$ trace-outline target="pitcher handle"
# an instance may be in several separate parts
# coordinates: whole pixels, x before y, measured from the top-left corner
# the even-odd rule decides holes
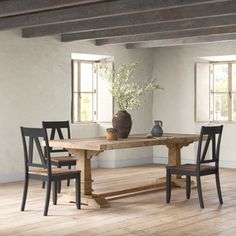
[[[159,120],[159,121],[161,125],[161,128],[163,124],[161,120]]]

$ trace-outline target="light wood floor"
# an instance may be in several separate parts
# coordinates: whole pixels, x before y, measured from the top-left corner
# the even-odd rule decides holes
[[[185,189],[174,189],[172,193],[172,200],[170,205],[165,204],[165,190],[156,190],[113,199],[109,201],[111,204],[111,208],[103,209],[87,209],[82,206],[82,210],[77,210],[73,204],[64,202],[59,198],[57,206],[50,205],[48,218],[43,216],[43,210],[45,198],[45,191],[41,189],[41,182],[32,181],[29,187],[29,192],[25,212],[19,212],[21,200],[23,184],[22,182],[3,184],[0,185],[0,236],[15,235],[48,235],[52,236],[57,235],[87,235],[85,236],[96,235],[103,236],[110,235],[114,236],[119,235],[202,235],[236,235],[236,170],[228,169],[222,169],[220,173],[224,203],[223,207],[219,205],[215,185],[215,180],[213,176],[202,178],[203,186],[203,194],[205,205],[205,209],[200,209],[198,201],[196,189],[192,190],[192,195],[190,200],[185,200]],[[94,183],[96,192],[103,192],[131,186],[133,187],[148,183],[155,181],[155,178],[165,174],[164,166],[152,165],[138,167],[114,169],[98,169],[93,171]],[[67,187],[63,184],[63,192],[70,190],[73,186]]]

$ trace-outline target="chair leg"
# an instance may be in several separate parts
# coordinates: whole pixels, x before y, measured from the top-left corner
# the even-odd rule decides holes
[[[45,181],[43,181],[42,183],[42,187],[44,190],[45,186]]]
[[[171,174],[169,169],[166,169],[166,203],[170,203],[171,195]]]
[[[58,180],[57,183],[57,192],[60,193],[61,193],[61,180]]]
[[[28,184],[29,180],[28,175],[25,179],[24,186],[23,195],[21,207],[21,211],[24,211],[26,202],[27,195],[28,189]]]
[[[61,182],[63,181],[59,180],[57,182],[57,189],[58,193],[61,193]],[[59,165],[57,165],[57,168],[61,168],[61,166]]]
[[[218,196],[220,204],[223,204],[223,200],[221,190],[220,184],[219,173],[216,173],[215,176],[216,180],[216,184],[217,188]]]
[[[67,186],[70,186],[70,179],[68,179],[67,182]],[[69,164],[68,169],[71,169],[71,166]]]
[[[45,203],[44,212],[44,216],[47,216],[48,212],[49,200],[50,200],[51,186],[51,182],[49,179],[47,182],[46,200]]]
[[[53,204],[56,205],[57,205],[57,189],[58,181],[54,181],[53,184]]]
[[[201,209],[202,208],[204,208],[203,198],[202,193],[201,182],[200,175],[197,175],[196,178],[197,182],[197,186],[199,201]]]
[[[186,176],[186,195],[187,199],[190,199],[191,191],[191,176]]]
[[[77,209],[81,209],[81,193],[80,180],[80,176],[76,178],[76,184],[75,182],[76,188],[76,205]]]

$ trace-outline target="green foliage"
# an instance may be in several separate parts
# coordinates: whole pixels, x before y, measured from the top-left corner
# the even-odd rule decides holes
[[[89,95],[85,94],[83,96],[81,107],[81,121],[89,121],[90,119],[90,107],[91,107]]]
[[[111,92],[120,110],[132,110],[136,109],[140,107],[142,103],[142,96],[152,91],[160,88],[159,84],[157,84],[155,80],[151,80],[150,82],[146,81],[144,88],[134,81],[134,73],[137,63],[128,64],[128,65],[124,64],[120,65],[117,70],[109,70],[106,66],[105,61],[100,67],[102,75],[107,78],[111,85]]]

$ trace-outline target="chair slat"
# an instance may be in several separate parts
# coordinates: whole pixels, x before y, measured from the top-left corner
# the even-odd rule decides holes
[[[212,136],[208,135],[206,143],[204,147],[204,149],[201,157],[201,161],[202,163],[205,159],[208,149],[211,139],[211,137]],[[202,140],[199,141],[202,142]]]
[[[34,144],[33,146],[34,141],[33,143],[33,137],[30,137],[29,140],[29,148],[28,157],[29,163],[31,163],[32,165],[33,161],[33,148]]]
[[[47,167],[46,164],[45,158],[43,153],[42,148],[39,141],[39,138],[35,138],[34,140],[35,140],[36,145],[39,155],[40,158],[43,166],[46,168]]]
[[[58,127],[57,130],[58,134],[60,139],[64,139],[61,129],[61,128]]]
[[[56,129],[54,128],[51,129],[50,140],[54,140],[55,136],[55,133]]]
[[[217,149],[216,145],[216,141],[215,143],[216,138],[216,134],[212,135],[212,158],[215,162],[216,160],[216,147]]]

